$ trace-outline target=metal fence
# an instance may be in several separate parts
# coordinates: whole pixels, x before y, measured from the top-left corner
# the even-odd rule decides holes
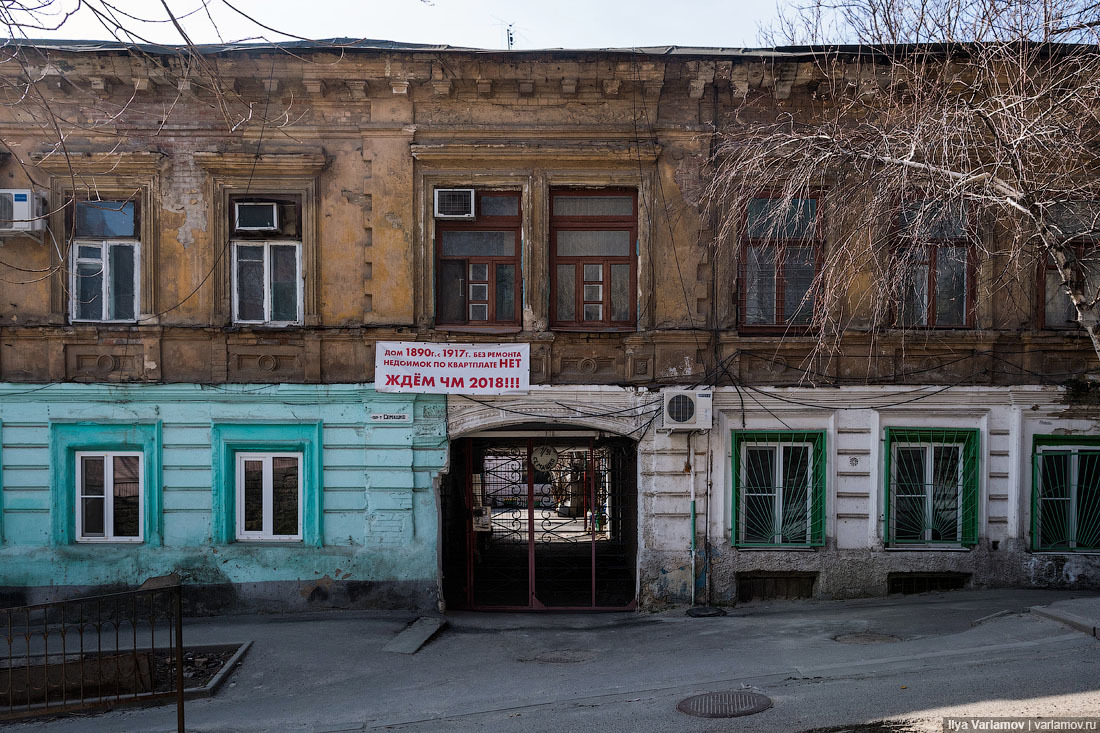
[[[182,588],[173,576],[148,581],[138,590],[0,610],[0,634],[4,640],[0,652],[0,720],[60,713],[175,697],[179,732],[184,732],[182,616]]]

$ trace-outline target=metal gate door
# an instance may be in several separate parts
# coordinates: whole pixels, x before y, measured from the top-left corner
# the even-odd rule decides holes
[[[521,441],[467,440],[466,503],[469,513],[467,538],[468,606],[479,609],[626,609],[634,607],[634,570],[636,539],[635,449],[633,443],[623,440],[533,438]]]

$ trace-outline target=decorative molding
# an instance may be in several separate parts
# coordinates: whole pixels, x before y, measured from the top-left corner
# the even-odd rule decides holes
[[[327,159],[323,151],[305,153],[256,155],[248,153],[195,152],[192,156],[199,167],[213,174],[224,176],[253,177],[315,177],[326,167]]]
[[[117,176],[150,177],[157,173],[167,158],[165,154],[158,152],[114,152],[108,153],[82,152],[65,154],[60,152],[53,152],[48,154],[32,154],[31,158],[39,168],[53,176],[68,176],[72,174],[79,176]]]
[[[413,158],[423,163],[463,161],[471,162],[476,160],[502,162],[519,159],[535,159],[559,162],[582,162],[650,164],[655,163],[660,152],[660,146],[652,143],[616,142],[563,143],[551,140],[533,140],[528,142],[510,143],[449,143],[427,144],[421,143],[410,145]]]

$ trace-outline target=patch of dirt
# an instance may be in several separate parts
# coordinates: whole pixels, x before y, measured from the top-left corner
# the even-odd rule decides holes
[[[236,652],[237,648],[221,651],[198,651],[184,650],[183,676],[185,688],[202,687],[209,683]],[[159,650],[154,657],[156,687],[155,692],[171,691],[175,689],[176,666],[174,653]]]
[[[889,634],[885,634],[876,632],[858,632],[838,635],[833,640],[842,643],[864,645],[868,644],[891,643],[901,641],[900,637]]]

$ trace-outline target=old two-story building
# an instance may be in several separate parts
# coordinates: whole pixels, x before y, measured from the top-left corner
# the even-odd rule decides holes
[[[502,52],[379,42],[335,42],[178,48],[96,43],[26,43],[0,69],[7,90],[32,89],[2,109],[1,217],[10,224],[0,243],[0,584],[9,603],[59,597],[178,571],[196,609],[267,607],[627,608],[783,596],[843,597],[970,585],[1095,587],[1100,580],[1100,446],[1095,408],[1073,404],[1060,384],[1097,366],[1088,339],[1058,319],[1065,307],[1039,272],[1014,284],[1019,298],[995,298],[974,285],[991,264],[975,260],[923,301],[926,329],[846,334],[826,373],[812,373],[817,338],[789,329],[828,240],[812,221],[781,242],[755,243],[753,219],[771,205],[765,192],[744,213],[743,241],[721,248],[701,198],[716,127],[747,101],[767,112],[806,103],[800,52],[672,48]],[[507,351],[522,345],[531,388],[504,394],[375,389],[378,343]]]

